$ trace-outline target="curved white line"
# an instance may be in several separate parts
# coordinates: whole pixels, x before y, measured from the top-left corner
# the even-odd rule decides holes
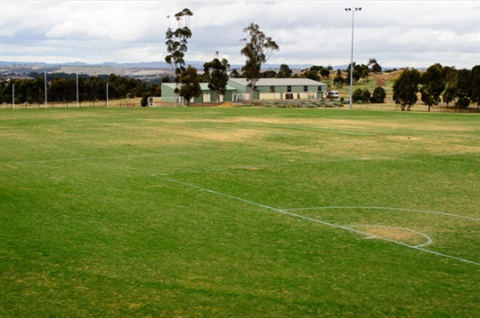
[[[158,175],[151,175],[154,177],[165,182],[168,182],[180,185],[219,196],[239,201],[251,205],[266,209],[280,214],[287,215],[314,222],[335,228],[364,235],[366,234],[361,231],[345,226],[327,222],[314,218],[290,212],[285,209],[281,209],[250,201],[243,198],[220,192],[188,183]],[[379,238],[385,241],[406,247],[419,250],[431,254],[475,265],[480,267],[480,263],[466,259],[430,250],[396,241],[383,238]]]
[[[294,208],[288,208],[282,210],[289,211],[314,210],[331,209],[365,209],[380,210],[403,211],[434,214],[441,215],[465,219],[473,221],[480,222],[480,218],[476,218],[465,216],[449,213],[436,211],[426,210],[421,210],[406,208],[385,207],[367,206],[320,206],[318,207]]]
[[[354,228],[359,227],[364,227],[381,228],[385,228],[392,229],[401,230],[409,232],[414,233],[423,237],[426,239],[426,242],[422,244],[416,245],[412,245],[411,244],[412,248],[424,247],[429,245],[433,243],[433,242],[432,238],[424,233],[411,229],[407,228],[390,226],[379,225],[367,224],[359,224],[357,225],[351,225],[350,227]],[[399,241],[388,239],[391,241],[399,242]],[[378,238],[383,239],[382,237],[378,237]],[[368,235],[370,234],[366,233],[364,234]]]

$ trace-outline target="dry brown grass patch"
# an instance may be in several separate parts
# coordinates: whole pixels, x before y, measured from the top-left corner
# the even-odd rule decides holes
[[[367,225],[360,225],[352,227],[359,228],[360,230],[373,238],[381,238],[409,244],[417,245],[426,243],[426,237],[415,231],[407,229],[402,228],[385,226]]]

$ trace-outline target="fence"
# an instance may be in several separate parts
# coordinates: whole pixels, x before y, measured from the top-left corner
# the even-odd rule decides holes
[[[39,103],[30,104],[26,103],[18,104],[14,104],[8,103],[0,104],[0,109],[47,109],[52,108],[56,109],[63,108],[97,108],[120,107],[139,107],[141,106],[139,98],[129,98],[131,99],[112,100],[108,100],[108,104],[106,100],[88,101],[78,102],[80,103],[72,102],[52,102],[37,104]]]
[[[100,108],[117,107],[115,108],[127,107],[132,108],[141,106],[139,98],[131,98],[133,99],[109,100],[107,106],[107,101],[103,100],[93,101],[87,101],[78,103],[74,102],[50,102],[46,104],[10,104],[0,104],[0,109],[41,109],[80,108]],[[353,110],[388,111],[401,111],[399,105],[388,103],[383,104],[353,104]],[[430,108],[430,112],[470,113],[480,113],[480,107],[473,105],[467,108],[459,108],[452,106],[441,105]],[[248,104],[245,104],[240,102],[236,103],[227,102],[218,104],[213,102],[207,103],[193,103],[189,105],[192,107],[245,106],[267,106],[268,101],[255,101],[255,104],[250,101],[244,101]],[[160,99],[154,99],[151,106],[156,107],[171,107],[180,106],[183,104],[172,101],[165,102]],[[410,112],[428,112],[428,106],[421,104],[417,104],[411,108]]]
[[[356,104],[354,103],[352,108],[355,110],[364,110],[387,111],[401,111],[400,105],[390,103],[380,104]],[[469,105],[471,106],[467,108],[460,108],[453,106],[448,106],[441,104],[443,105],[434,106],[430,108],[430,112],[439,112],[462,113],[480,113],[480,108],[474,105]],[[428,106],[420,103],[415,105],[409,110],[412,112],[428,112]]]

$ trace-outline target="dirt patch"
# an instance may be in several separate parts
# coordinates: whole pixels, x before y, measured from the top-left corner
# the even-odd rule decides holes
[[[424,122],[420,125],[408,122],[390,122],[386,123],[378,120],[367,120],[320,118],[285,118],[254,116],[237,116],[239,117],[214,119],[204,118],[196,118],[180,119],[176,118],[160,119],[153,119],[158,124],[142,128],[142,133],[152,137],[161,137],[161,143],[178,143],[182,144],[195,142],[199,140],[234,143],[259,141],[269,134],[285,133],[281,131],[271,131],[257,127],[256,124],[277,125],[308,128],[351,132],[353,136],[356,133],[366,133],[376,135],[369,145],[361,148],[356,146],[353,139],[348,142],[342,139],[345,143],[339,144],[337,139],[331,144],[335,151],[340,151],[339,147],[345,147],[346,153],[351,154],[359,151],[377,155],[388,153],[405,152],[406,149],[398,148],[407,146],[416,148],[421,147],[434,153],[458,153],[478,151],[478,147],[466,144],[462,140],[462,130],[469,130],[473,127],[456,127],[438,125],[428,122]],[[310,150],[314,152],[324,152],[330,143],[319,148],[317,144]],[[329,135],[328,140],[332,141],[337,136]],[[379,138],[384,139],[388,143],[379,143]],[[454,134],[457,129],[459,133],[459,138]],[[423,131],[430,132],[423,137]],[[364,137],[361,142],[369,142]],[[291,145],[284,145],[285,149]],[[443,131],[448,131],[448,135]]]
[[[403,228],[393,227],[387,226],[365,225],[359,225],[351,227],[356,228],[374,238],[381,238],[415,245],[428,243],[429,239],[427,236],[415,231]]]
[[[409,241],[413,240],[418,239],[418,234],[399,229],[391,228],[370,228],[368,231],[369,234],[375,236],[391,239],[399,241]]]
[[[259,130],[247,129],[223,130],[221,131],[213,129],[203,129],[198,136],[204,139],[215,141],[226,142],[237,142],[250,141],[260,137]]]
[[[385,86],[385,82],[378,76],[375,75],[373,76],[376,83],[376,85],[381,87]]]
[[[333,119],[327,118],[287,118],[255,117],[239,117],[224,119],[171,119],[165,120],[168,124],[197,123],[205,123],[207,126],[212,123],[230,124],[243,123],[266,124],[291,125],[300,126],[304,125],[306,126],[322,128],[350,128],[363,129],[371,127],[385,127],[385,124],[378,121]],[[389,123],[388,128],[395,128],[408,127],[408,124],[395,124]]]
[[[262,168],[261,167],[251,166],[242,166],[244,167],[239,167],[238,170],[256,171],[262,170]]]
[[[200,139],[213,141],[226,142],[241,142],[255,140],[255,138],[260,138],[260,131],[253,129],[226,129],[204,128],[197,129],[189,128],[182,129],[182,128],[162,128],[158,129],[150,129],[145,133],[150,136],[163,137],[165,141],[172,140],[177,143],[181,140],[192,142],[192,141]]]

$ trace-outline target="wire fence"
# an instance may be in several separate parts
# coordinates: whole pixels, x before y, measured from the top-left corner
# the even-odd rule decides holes
[[[0,104],[0,109],[41,109],[82,108],[107,108],[111,107],[118,108],[132,108],[141,107],[141,102],[140,98],[130,98],[132,99],[111,100],[83,101],[78,103],[74,102],[58,102],[38,103],[29,104],[27,103],[16,104],[8,103]],[[453,106],[440,105],[431,107],[430,111],[426,105],[420,103],[413,106],[410,110],[412,112],[429,112],[456,113],[480,113],[480,107],[476,105],[471,105],[467,108],[461,108]],[[191,103],[189,107],[244,107],[252,106],[261,107],[262,105],[266,107],[272,107],[271,101],[256,101],[253,103],[249,101],[233,103],[231,102],[225,103]],[[400,105],[392,103],[382,103],[380,104],[353,104],[353,110],[380,111],[401,111]],[[160,98],[155,98],[149,107],[172,107],[185,106],[181,103],[172,101],[164,101]],[[348,105],[344,105],[343,109],[348,109]],[[281,108],[286,108],[282,106]]]
[[[454,113],[480,113],[480,108],[475,105],[471,105],[467,108],[458,108],[460,107],[442,105],[432,106],[429,110],[427,105],[422,104],[418,103],[411,107],[410,112],[431,112]],[[382,104],[353,104],[353,110],[361,110],[384,111],[401,111],[400,105],[392,103],[386,103]]]
[[[78,103],[74,102],[59,102],[37,103],[22,103],[16,104],[8,103],[0,104],[0,109],[47,109],[51,108],[55,109],[66,108],[98,108],[121,107],[141,107],[140,99],[136,98],[131,99],[111,100],[83,101]]]

